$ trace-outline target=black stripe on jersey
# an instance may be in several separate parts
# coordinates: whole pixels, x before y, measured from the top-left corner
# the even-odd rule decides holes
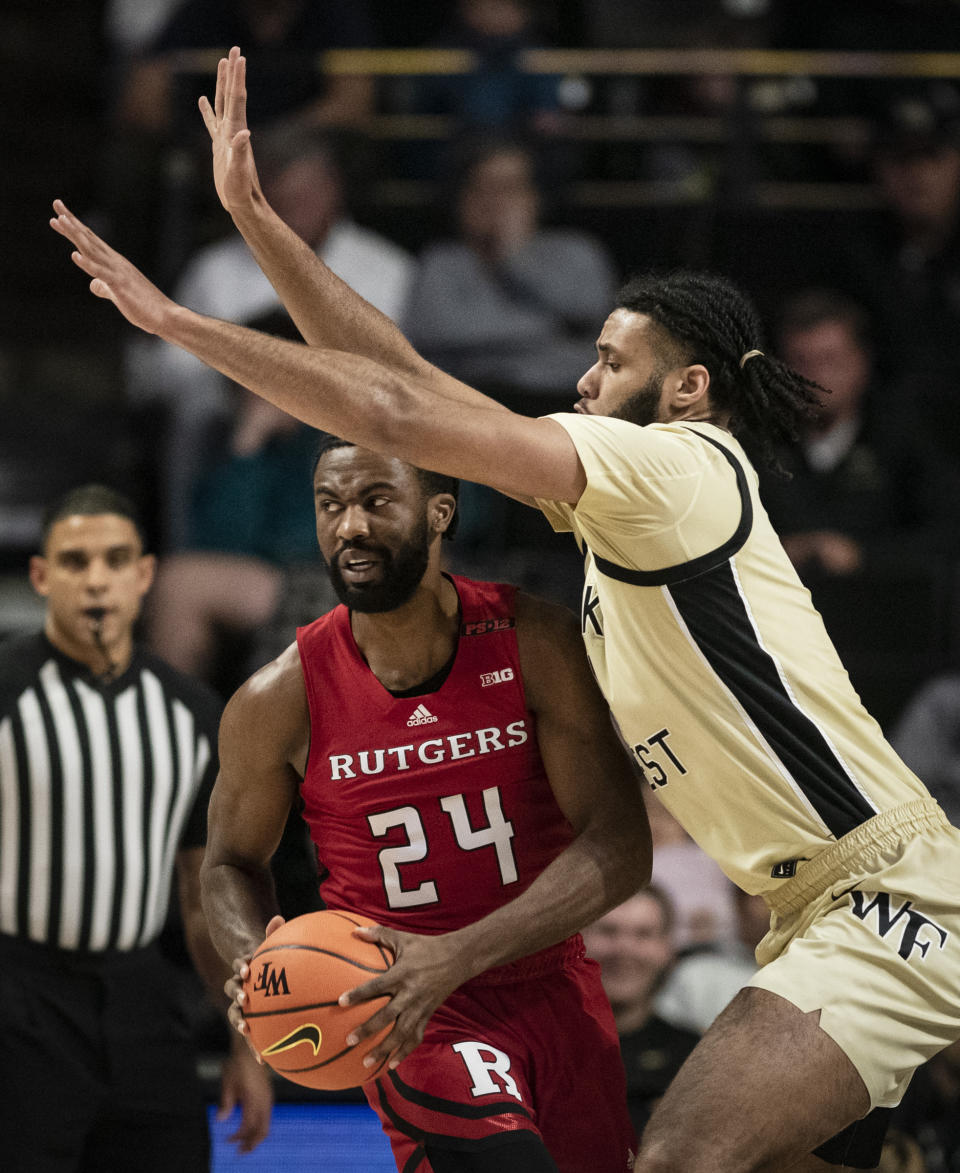
[[[425,1149],[422,1144],[417,1146],[403,1167],[402,1173],[415,1173],[425,1159],[426,1155]]]
[[[165,688],[163,694],[163,707],[173,782],[171,786],[166,809],[163,811],[164,845],[168,842],[178,799],[183,788],[190,785],[190,779],[181,775],[180,764],[182,747],[178,726],[175,719],[174,706],[174,699]],[[186,748],[185,755],[191,765],[191,771],[196,758],[196,743],[194,739]],[[195,723],[191,722],[195,738],[196,734]],[[141,688],[143,687],[141,675]]]
[[[410,1102],[424,1108],[467,1119],[481,1119],[489,1116],[507,1114],[521,1115],[532,1120],[532,1114],[520,1102],[513,1099],[480,1105],[467,1105],[426,1093],[408,1084],[397,1075],[396,1071],[389,1071],[388,1077],[399,1095]]]
[[[502,1131],[479,1138],[468,1138],[429,1132],[417,1127],[399,1115],[390,1103],[382,1084],[383,1080],[378,1080],[376,1084],[380,1106],[395,1128],[400,1132],[421,1144],[433,1142],[442,1147],[464,1151],[477,1151],[499,1146],[521,1129]]]
[[[48,814],[49,843],[48,877],[48,904],[46,912],[46,939],[55,942],[59,940],[61,924],[63,877],[63,837],[64,797],[62,787],[51,787],[50,806]],[[49,757],[49,766],[52,778],[61,776],[63,771],[61,744],[55,728],[46,688],[39,686],[35,689],[44,730],[44,739]]]
[[[594,551],[594,561],[598,570],[607,576],[632,585],[643,586],[655,586],[672,585],[705,573],[727,562],[744,544],[752,528],[753,520],[753,509],[745,472],[738,459],[721,444],[709,437],[697,432],[698,436],[719,450],[734,470],[741,503],[741,516],[738,526],[729,539],[716,549],[683,563],[653,571],[644,571],[623,567],[599,556]]]
[[[20,714],[18,710],[11,721],[11,730],[14,744],[18,791],[20,832],[19,836],[16,905],[16,930],[19,934],[28,935],[28,895],[30,888],[30,856],[31,852],[30,829],[34,815],[30,799],[29,772],[27,766],[26,742]]]
[[[125,803],[120,745],[116,708],[114,703],[104,705],[107,724],[112,777],[114,860],[113,893],[107,945],[112,948],[116,946],[119,938],[123,891],[125,886],[127,869],[123,835],[124,831]]]
[[[81,809],[84,813],[83,839],[82,848],[84,861],[89,861],[94,858],[95,846],[93,810],[93,764],[88,727],[74,681],[65,681],[65,689],[78,733],[81,760],[83,789]],[[89,949],[92,926],[94,882],[94,868],[86,865],[82,871],[82,897],[80,907],[80,923],[76,946],[81,950]]]
[[[136,714],[140,757],[142,766],[142,789],[143,797],[141,834],[140,841],[144,861],[149,861],[151,816],[154,788],[154,760],[143,731],[148,728],[147,720],[145,692],[141,675],[137,682],[136,701]],[[138,940],[147,922],[148,912],[148,900],[150,889],[149,867],[145,867],[138,919]]]
[[[694,641],[722,682],[728,687],[831,832],[839,838],[877,813],[857,788],[819,729],[797,706],[786,689],[773,658],[760,644],[735,578],[732,563],[691,580],[671,586],[669,592]]]

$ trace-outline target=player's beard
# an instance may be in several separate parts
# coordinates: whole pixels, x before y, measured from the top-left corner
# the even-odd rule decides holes
[[[641,426],[658,422],[662,387],[665,372],[656,370],[647,381],[628,398],[610,413],[611,418],[620,419]]]
[[[427,520],[424,516],[405,543],[392,552],[374,543],[355,542],[348,548],[373,552],[382,560],[380,579],[372,583],[349,584],[345,581],[339,567],[339,553],[327,564],[331,582],[339,601],[354,611],[365,613],[384,613],[400,607],[413,596],[427,569],[429,558],[429,534]]]

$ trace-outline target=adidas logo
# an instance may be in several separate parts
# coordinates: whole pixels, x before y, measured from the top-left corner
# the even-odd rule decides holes
[[[421,703],[410,717],[406,723],[408,727],[419,726],[437,722],[438,718],[430,713],[428,709]]]

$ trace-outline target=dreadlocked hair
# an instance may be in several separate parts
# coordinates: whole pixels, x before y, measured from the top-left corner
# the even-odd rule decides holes
[[[775,469],[781,468],[776,452],[780,444],[797,441],[801,424],[817,415],[822,388],[775,357],[762,353],[763,339],[758,312],[744,292],[727,279],[713,273],[679,270],[666,273],[643,273],[628,280],[618,294],[617,307],[648,315],[660,329],[659,349],[669,366],[699,363],[706,367],[710,376],[710,401],[718,414],[728,415],[730,430],[755,446],[759,460]],[[750,351],[762,351],[750,357],[742,366],[741,359]]]

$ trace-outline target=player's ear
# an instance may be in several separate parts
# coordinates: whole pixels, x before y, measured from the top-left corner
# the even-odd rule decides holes
[[[44,597],[49,594],[48,575],[48,563],[46,558],[40,555],[32,555],[29,562],[29,579],[34,589],[39,595]]]
[[[156,558],[152,553],[139,556],[137,568],[138,590],[141,598],[148,592],[154,582],[156,571]]]
[[[673,405],[679,410],[705,406],[707,402],[710,382],[709,370],[702,364],[697,363],[680,369],[675,376],[677,384],[671,397]]]
[[[450,527],[456,508],[456,500],[452,494],[446,493],[439,493],[431,497],[428,504],[428,515],[433,532],[443,534]]]

